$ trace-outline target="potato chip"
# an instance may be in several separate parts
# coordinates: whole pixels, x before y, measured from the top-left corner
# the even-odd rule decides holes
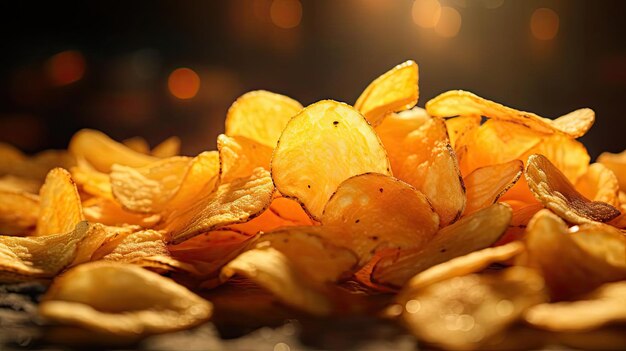
[[[532,307],[525,313],[525,321],[535,327],[552,331],[567,332],[580,332],[592,330],[610,324],[626,322],[626,281],[605,284],[576,301],[572,301],[540,304]]]
[[[404,129],[406,135],[402,136],[397,130],[417,123],[403,123],[402,118],[395,118],[399,123],[398,129],[391,133],[380,134],[381,139],[392,158],[392,169],[395,177],[408,183],[424,193],[430,201],[440,218],[440,226],[445,226],[457,220],[463,212],[465,205],[465,190],[454,151],[450,146],[445,123],[442,119],[427,117],[424,123],[415,130]],[[402,139],[402,144],[389,140],[389,136]],[[418,109],[415,114],[422,114]],[[386,130],[394,130],[389,126]]]
[[[520,159],[526,162],[529,157],[534,154],[540,154],[544,156],[558,168],[566,177],[570,182],[575,183],[582,175],[586,173],[589,165],[590,157],[586,149],[583,144],[564,135],[556,134],[544,138],[541,142],[525,152]]]
[[[525,175],[526,180],[533,195],[546,207],[552,210],[560,216],[570,222],[575,224],[588,223],[595,221],[604,222],[608,221],[616,217],[620,214],[619,210],[609,204],[602,202],[588,200],[578,192],[576,190],[570,181],[543,155],[531,155],[528,159]]]
[[[400,251],[397,255],[393,255],[382,258],[373,270],[372,279],[376,283],[399,288],[415,275],[429,268],[458,257],[472,253],[473,251],[485,249],[497,241],[507,228],[511,219],[511,210],[509,206],[497,203],[464,217],[457,222],[442,229],[434,236],[433,240],[427,243],[424,248]]]
[[[582,175],[575,184],[576,190],[583,196],[593,201],[597,201],[604,202],[616,207],[619,207],[620,203],[618,196],[619,190],[619,181],[612,170],[600,163],[595,163],[590,165],[586,173]]]
[[[39,307],[39,314],[49,320],[62,325],[69,325],[108,334],[112,336],[134,337],[138,339],[147,335],[186,329],[199,324],[209,319],[213,311],[211,303],[203,299],[169,279],[136,266],[114,262],[93,262],[75,267],[56,279],[44,297]],[[123,294],[123,298],[110,298],[119,294]]]
[[[220,163],[220,179],[222,183],[226,183],[238,178],[250,176],[253,170],[258,167],[262,167],[269,170],[273,149],[248,138],[242,137],[230,137],[222,134],[217,137],[217,146],[219,151]]]
[[[165,207],[170,199],[174,196],[179,189],[191,161],[190,157],[184,157],[178,156],[161,160],[142,167],[136,168],[115,164],[111,168],[110,179],[112,192],[116,200],[127,210],[144,213],[154,213],[162,211]]]
[[[439,227],[439,219],[427,198],[413,187],[395,178],[386,175],[375,173],[369,173],[349,178],[341,183],[326,205],[320,220],[326,226],[342,228],[343,232],[337,232],[337,236],[332,237],[331,242],[352,249],[360,258],[362,263],[367,262],[378,249],[399,248],[403,249],[414,248],[422,248],[432,239]]]
[[[541,271],[550,290],[551,296],[556,300],[564,299],[590,291],[604,283],[626,279],[626,238],[617,230],[607,225],[597,224],[582,224],[577,232],[571,234],[563,220],[548,210],[541,210],[533,218],[528,226],[525,238],[527,253],[524,263],[537,268]]]
[[[144,228],[151,228],[161,220],[162,216],[158,214],[145,214],[126,211],[115,201],[104,198],[99,198],[95,197],[87,200],[82,204],[85,219],[91,222],[101,223],[105,225],[112,226],[138,225]]]
[[[179,207],[187,206],[194,201],[198,193],[208,193],[212,192],[217,184],[220,167],[219,155],[217,151],[207,151],[201,153],[192,159],[190,163],[179,188],[175,194],[169,201],[166,207],[166,211],[171,211]]]
[[[290,119],[301,111],[303,107],[300,103],[286,96],[262,90],[248,92],[236,100],[229,109],[227,115],[225,123],[225,134],[229,136],[240,136],[248,138],[271,148],[275,147],[280,136]]]
[[[4,283],[11,282],[50,278],[56,275],[73,261],[77,251],[77,247],[88,232],[89,225],[85,222],[80,222],[73,230],[68,232],[37,237],[22,237],[0,236],[0,281]]]
[[[471,132],[480,127],[481,123],[481,116],[477,115],[469,115],[465,116],[460,116],[452,118],[449,118],[445,120],[447,130],[450,141],[451,146],[456,150],[455,146],[457,140],[463,138],[466,134]]]
[[[419,96],[418,81],[418,66],[414,61],[410,60],[396,66],[371,82],[358,98],[354,106],[368,121],[371,125],[376,126],[390,113],[409,109],[416,105]]]
[[[166,139],[152,149],[151,154],[156,157],[163,158],[167,158],[176,156],[180,155],[181,139],[175,136],[173,136]]]
[[[545,301],[542,277],[530,268],[514,267],[495,274],[474,274],[457,277],[433,284],[419,291],[404,303],[403,322],[413,334],[425,342],[448,349],[475,349],[516,322],[527,308]]]
[[[113,200],[113,196],[109,174],[100,172],[88,166],[80,165],[70,169],[72,177],[80,191],[93,196]]]
[[[36,236],[42,236],[68,232],[74,229],[79,222],[84,220],[80,197],[75,184],[72,179],[70,174],[67,170],[60,168],[55,168],[49,172],[43,185],[40,190],[40,209],[37,223]]]
[[[75,157],[85,160],[97,170],[101,172],[109,173],[113,164],[118,164],[133,167],[140,167],[145,166],[158,160],[158,158],[137,152],[111,139],[104,134],[98,131],[87,129],[83,129],[75,134],[70,142],[68,149]]]
[[[29,193],[0,190],[0,234],[5,235],[25,235],[33,231],[36,227],[40,209],[39,201],[39,197]]]
[[[415,107],[413,109],[397,113],[393,113],[384,119],[382,123],[375,128],[375,130],[387,151],[388,157],[393,169],[400,169],[410,151],[405,148],[405,140],[410,133],[419,129],[428,123],[432,119],[423,108]]]
[[[69,153],[63,150],[46,150],[29,157],[10,145],[0,143],[0,176],[5,175],[12,175],[18,177],[43,181],[49,171],[54,168],[58,167],[65,168],[69,168],[75,165],[75,160]]]
[[[146,139],[143,138],[138,136],[136,136],[123,140],[122,142],[125,146],[136,152],[144,154],[149,154],[150,152],[150,148],[149,144]]]
[[[25,192],[34,194],[38,194],[41,186],[42,182],[38,180],[21,177],[10,175],[0,176],[0,191],[17,192]]]
[[[69,266],[70,267],[91,261],[95,252],[102,247],[105,243],[118,237],[125,237],[142,229],[138,226],[129,225],[125,226],[107,226],[100,223],[95,223],[90,225],[84,238],[77,247],[75,258]]]
[[[392,174],[385,150],[373,129],[359,113],[348,105],[328,100],[310,105],[289,121],[281,136],[272,158],[271,167],[273,181],[282,195],[297,199],[313,217],[319,219],[326,203],[339,184],[349,177],[368,172]]]
[[[522,175],[524,166],[522,161],[518,160],[514,160],[506,163],[482,167],[475,170],[464,178],[467,199],[464,215],[470,214],[478,210],[486,207],[494,203],[516,183]]]
[[[176,244],[202,233],[227,225],[244,222],[260,214],[270,205],[274,190],[274,186],[269,172],[261,168],[256,168],[250,177],[236,179],[230,183],[222,184],[215,190],[205,188],[198,192],[193,203],[188,204],[188,207],[174,209],[167,217],[163,226],[170,238],[170,242]]]
[[[314,225],[318,223],[309,217],[309,216],[299,203],[296,201],[287,197],[277,196],[272,201],[269,209],[281,218],[302,225]]]
[[[258,233],[264,232],[268,232],[281,227],[308,225],[313,224],[306,214],[304,214],[305,220],[292,220],[279,216],[276,212],[272,210],[271,203],[270,206],[262,213],[258,216],[246,222],[229,225],[225,228],[246,234],[252,236]],[[271,201],[273,204],[276,199]],[[302,209],[299,210],[303,212]]]
[[[458,90],[452,90],[444,93],[427,102],[426,109],[431,116],[450,117],[464,115],[478,115],[519,124],[542,133],[552,133],[557,132],[562,133],[572,138],[577,138],[582,136],[590,129],[594,122],[595,118],[595,114],[593,110],[586,108],[580,109],[572,112],[553,120],[541,117],[533,113],[516,110],[480,97],[470,92]]]
[[[601,163],[613,171],[618,179],[619,183],[620,189],[626,190],[626,149],[623,152],[616,154],[605,152],[598,157],[597,162]]]

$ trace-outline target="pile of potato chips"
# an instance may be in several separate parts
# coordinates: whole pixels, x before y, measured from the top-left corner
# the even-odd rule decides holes
[[[6,144],[0,148],[0,283],[38,281],[51,283],[38,310],[47,323],[111,339],[136,341],[148,335],[190,328],[211,319],[215,307],[206,293],[237,280],[240,292],[264,290],[276,302],[299,314],[327,318],[364,313],[398,321],[422,343],[446,349],[499,348],[512,335],[524,335],[528,329],[539,330],[563,343],[590,343],[582,335],[591,331],[618,330],[609,340],[611,346],[626,346],[626,340],[617,328],[626,318],[626,154],[603,154],[593,165],[584,146],[576,140],[587,132],[596,118],[591,109],[579,109],[553,120],[513,109],[463,91],[447,91],[418,108],[418,66],[411,60],[395,67],[370,83],[353,106],[327,99],[305,107],[289,97],[265,91],[250,92],[237,99],[226,114],[225,133],[217,138],[217,151],[207,151],[193,157],[179,156],[180,140],[171,137],[151,150],[141,137],[118,142],[95,130],[81,130],[72,138],[67,151],[46,151],[31,157]]]

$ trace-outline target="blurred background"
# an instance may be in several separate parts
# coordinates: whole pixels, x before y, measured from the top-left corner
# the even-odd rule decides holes
[[[372,79],[399,63],[411,58],[420,65],[420,106],[438,94],[451,89],[466,89],[501,103],[554,118],[580,107],[592,107],[597,113],[596,125],[583,140],[593,157],[605,150],[616,152],[626,148],[624,105],[626,94],[626,1],[530,0],[230,0],[226,1],[118,1],[44,2],[34,1],[2,2],[0,9],[0,141],[12,143],[28,152],[65,147],[73,133],[82,128],[98,128],[118,140],[140,135],[146,137],[152,146],[171,135],[181,136],[185,155],[215,148],[215,137],[223,131],[223,121],[229,106],[239,95],[253,89],[265,89],[291,96],[306,105],[326,97],[352,103]]]

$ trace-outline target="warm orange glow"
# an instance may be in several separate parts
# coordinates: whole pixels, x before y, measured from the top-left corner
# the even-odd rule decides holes
[[[302,15],[302,6],[299,0],[273,0],[270,9],[270,17],[273,23],[277,26],[281,28],[288,29],[293,28],[299,25],[301,21]]]
[[[441,10],[441,14],[438,21],[435,26],[434,31],[439,35],[446,38],[450,38],[454,37],[459,33],[462,23],[462,19],[460,13],[455,9],[451,7],[443,7]]]
[[[178,68],[171,73],[168,79],[168,86],[171,94],[180,99],[191,99],[198,93],[200,86],[200,79],[197,73],[188,68]]]
[[[412,17],[414,22],[419,26],[425,28],[432,28],[436,25],[439,20],[441,13],[441,6],[438,0],[415,0],[413,4],[412,11]]]
[[[85,60],[83,56],[79,51],[69,50],[58,53],[50,58],[47,63],[47,73],[52,83],[57,86],[62,86],[71,84],[83,78],[85,71]]]
[[[559,28],[559,17],[557,13],[553,10],[548,8],[539,8],[534,11],[531,17],[530,26],[531,31],[534,37],[540,40],[551,40],[555,38],[558,32]]]

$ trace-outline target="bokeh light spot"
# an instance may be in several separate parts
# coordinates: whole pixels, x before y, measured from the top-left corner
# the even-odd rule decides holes
[[[553,10],[548,8],[539,8],[534,11],[531,17],[530,26],[531,31],[534,37],[540,40],[551,40],[555,38],[558,32],[559,28],[559,17],[557,13]]]
[[[438,23],[441,13],[441,6],[438,0],[415,0],[413,4],[412,11],[412,17],[414,22],[419,26],[425,28],[433,28]]]
[[[439,35],[446,38],[450,38],[454,37],[459,33],[462,23],[462,19],[460,13],[455,9],[451,7],[443,7],[441,10],[441,14],[438,21],[435,26],[434,31]]]
[[[288,29],[293,28],[299,25],[301,21],[302,17],[302,6],[299,0],[274,0],[271,5],[270,10],[270,17],[273,23],[277,26],[281,28]]]
[[[175,70],[169,75],[168,82],[168,87],[172,95],[180,99],[191,99],[198,93],[200,86],[200,79],[197,73],[191,69],[182,67]]]
[[[58,53],[50,58],[47,63],[47,72],[51,82],[56,86],[64,86],[76,82],[83,78],[85,71],[85,60],[83,56],[80,52],[73,50],[69,50]]]

